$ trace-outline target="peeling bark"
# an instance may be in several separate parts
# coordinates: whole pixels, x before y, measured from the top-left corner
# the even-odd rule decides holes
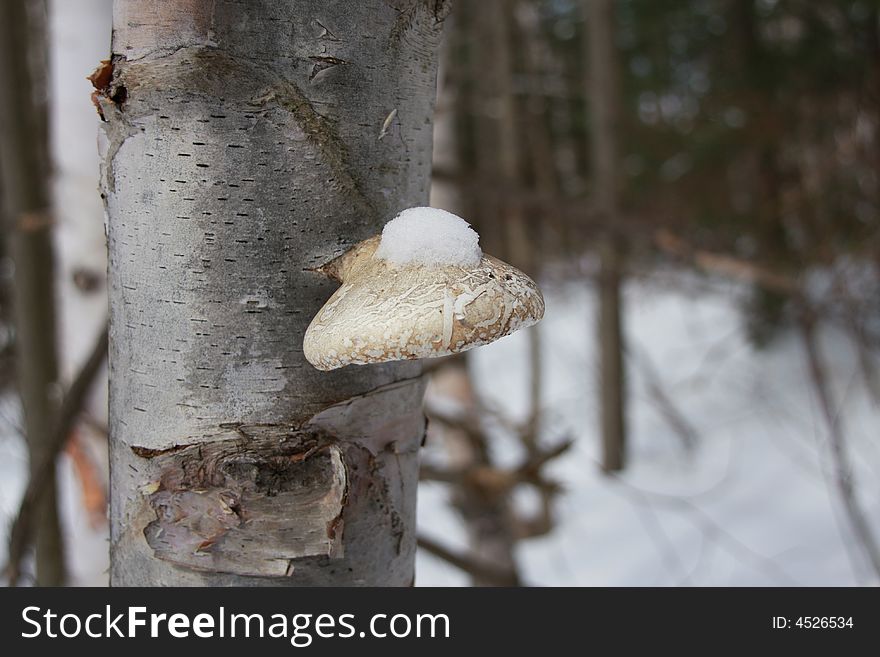
[[[403,362],[322,373],[304,360],[301,341],[307,325],[334,287],[314,269],[381,229],[382,223],[401,209],[427,202],[437,47],[441,28],[433,2],[415,3],[408,24],[400,26],[400,12],[383,1],[209,2],[145,3],[117,0],[114,7],[113,76],[98,98],[105,120],[103,189],[108,213],[111,314],[111,583],[117,585],[409,585],[413,582],[417,453],[424,431],[419,363]],[[376,140],[393,111],[395,139]]]
[[[193,448],[171,458],[155,491],[148,496],[156,517],[143,532],[156,557],[201,570],[257,575],[284,575],[292,572],[291,562],[297,558],[315,556],[341,557],[342,513],[347,487],[346,470],[339,447],[331,443],[322,445],[319,436],[297,443],[291,449],[286,441],[271,437],[243,445],[236,442]]]

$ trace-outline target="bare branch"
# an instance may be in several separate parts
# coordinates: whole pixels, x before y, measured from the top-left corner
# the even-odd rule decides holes
[[[521,586],[517,572],[497,567],[493,564],[484,562],[472,556],[455,551],[446,547],[431,539],[421,536],[417,540],[418,547],[452,565],[462,570],[476,580],[481,580],[489,583],[494,586]]]
[[[33,528],[34,512],[48,481],[54,476],[56,459],[66,444],[80,412],[103,364],[107,354],[108,338],[108,331],[105,325],[88,358],[67,391],[58,414],[57,423],[43,457],[33,471],[22,499],[19,510],[10,532],[7,565],[5,569],[9,586],[16,586],[21,576],[21,562],[30,542]]]
[[[679,436],[686,451],[690,452],[696,447],[698,440],[698,434],[696,430],[666,392],[659,373],[651,361],[646,352],[643,352],[636,361],[644,376],[648,394],[660,413],[674,432]]]
[[[725,254],[711,252],[694,248],[668,230],[660,230],[655,233],[654,240],[657,247],[668,254],[691,260],[697,267],[705,271],[723,275],[733,279],[752,283],[787,296],[798,296],[801,291],[797,281],[777,271],[772,270],[758,263],[744,260]]]

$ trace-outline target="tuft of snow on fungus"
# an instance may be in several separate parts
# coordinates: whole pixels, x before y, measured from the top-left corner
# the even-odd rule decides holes
[[[453,266],[472,267],[478,265],[482,257],[482,252],[479,246],[479,236],[466,221],[454,214],[444,210],[427,207],[413,207],[401,212],[384,226],[380,243],[374,255],[396,265],[417,264],[428,266]]]

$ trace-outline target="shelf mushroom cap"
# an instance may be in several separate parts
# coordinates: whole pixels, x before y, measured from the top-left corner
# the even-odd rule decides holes
[[[331,370],[348,365],[445,356],[490,343],[519,329],[533,325],[544,316],[544,300],[536,284],[523,272],[491,256],[481,254],[476,264],[428,264],[418,261],[400,264],[375,255],[383,236],[378,235],[360,243],[319,270],[343,283],[314,317],[306,331],[303,346],[306,359],[319,370]]]

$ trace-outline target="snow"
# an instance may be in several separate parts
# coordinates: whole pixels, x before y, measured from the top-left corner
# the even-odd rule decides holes
[[[483,254],[478,244],[480,236],[460,217],[444,210],[427,207],[414,207],[403,211],[384,226],[380,244],[374,256],[398,265],[416,264],[426,266],[451,266],[472,267],[478,265]]]
[[[658,273],[653,280],[630,282],[625,292],[630,392],[630,461],[619,477],[602,476],[597,467],[600,451],[596,402],[595,304],[593,291],[586,281],[573,281],[561,286],[542,284],[547,305],[544,320],[538,327],[544,349],[542,406],[548,444],[573,437],[574,448],[548,470],[565,489],[556,502],[557,528],[546,536],[520,542],[516,550],[525,583],[537,585],[582,586],[696,586],[781,585],[844,586],[878,583],[859,551],[834,485],[826,429],[814,397],[798,335],[784,333],[767,349],[756,352],[746,340],[739,308],[741,287],[706,291],[704,281],[684,272]],[[861,383],[858,359],[846,337],[827,329],[821,336],[822,349],[853,462],[859,499],[876,532],[880,534],[880,492],[874,484],[880,468],[880,449],[875,442],[880,411]],[[525,331],[470,353],[470,368],[476,389],[486,404],[512,421],[523,421],[528,408],[528,336]],[[449,488],[432,481],[419,487],[418,532],[455,549],[465,549],[468,537],[459,517],[449,505]],[[463,572],[420,550],[417,559],[417,585],[468,585]],[[688,451],[649,392],[652,377],[658,380],[697,436],[696,446]],[[492,452],[498,463],[517,463],[522,452],[500,427],[493,430]],[[425,460],[443,458],[443,446],[429,441]],[[657,283],[664,275],[672,278],[672,286]],[[516,500],[518,507],[526,509],[528,500]]]
[[[605,477],[598,472],[599,442],[595,398],[594,293],[587,281],[575,280],[558,287],[544,282],[547,315],[538,327],[545,352],[543,404],[547,442],[573,437],[575,446],[549,468],[564,489],[556,502],[557,527],[547,536],[520,542],[517,553],[525,583],[538,585],[709,586],[761,585],[845,586],[876,583],[860,554],[834,487],[826,432],[811,389],[798,336],[786,334],[764,351],[754,351],[741,328],[739,288],[706,291],[697,278],[680,271],[631,282],[625,291],[625,323],[630,351],[630,462],[620,477]],[[860,503],[880,533],[880,489],[873,485],[880,470],[880,452],[876,440],[879,411],[860,383],[858,359],[843,336],[825,330],[821,344],[850,449]],[[528,405],[527,334],[522,330],[507,339],[471,352],[470,365],[476,388],[487,405],[514,421],[522,421]],[[68,460],[63,459],[61,483],[67,538],[76,583],[106,583],[106,533],[89,530]],[[467,547],[467,532],[449,502],[449,488],[428,481],[419,487],[418,532],[459,550]],[[26,456],[20,441],[7,436],[0,441],[0,563],[5,544],[4,534],[24,484]],[[697,445],[688,452],[649,394],[649,368],[697,435]],[[468,585],[464,573],[422,551],[417,555],[417,585]],[[516,464],[521,453],[500,426],[493,428],[493,454],[501,464]],[[428,441],[425,460],[441,455],[442,446]],[[531,506],[525,495],[516,501],[519,507]],[[656,282],[665,276],[673,278],[667,287]],[[15,423],[15,410],[0,408]]]

